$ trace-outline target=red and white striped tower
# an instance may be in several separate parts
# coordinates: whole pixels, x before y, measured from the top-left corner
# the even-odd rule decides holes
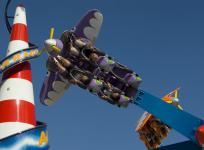
[[[35,109],[33,89],[32,80],[32,75],[30,63],[28,61],[21,63],[8,70],[3,74],[2,83],[0,89],[0,139],[4,138],[13,134],[21,132],[36,126]],[[29,47],[28,40],[28,36],[25,7],[19,5],[16,9],[10,40],[8,47],[7,56],[12,54],[21,50]]]

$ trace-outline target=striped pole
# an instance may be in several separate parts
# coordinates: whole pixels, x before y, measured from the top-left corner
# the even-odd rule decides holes
[[[8,70],[3,74],[2,81],[0,89],[0,139],[2,139],[9,136],[32,128],[36,126],[35,109],[33,89],[32,80],[32,75],[30,63],[28,61],[21,63]],[[28,36],[25,7],[19,5],[16,9],[12,31],[10,37],[10,41],[8,46],[7,55],[8,56],[12,54],[21,50],[29,47],[28,40]]]

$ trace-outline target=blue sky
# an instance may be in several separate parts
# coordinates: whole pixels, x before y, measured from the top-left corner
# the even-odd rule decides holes
[[[84,0],[65,1],[67,0],[37,1],[26,0],[20,2],[24,3],[27,10],[27,18],[29,30],[29,36],[30,40],[42,48],[43,42],[49,35],[49,29],[55,26],[55,33],[54,37],[58,38],[64,30],[72,28],[87,10],[95,8],[100,9],[104,16],[104,23],[99,37],[97,41],[96,46],[112,56],[121,63],[129,67],[138,73],[142,77],[143,81],[141,88],[159,97],[161,97],[177,87],[182,87],[181,90],[180,100],[185,110],[195,115],[204,119],[204,113],[203,109],[204,103],[204,97],[203,93],[204,85],[204,73],[203,69],[204,63],[204,12],[203,8],[204,2],[200,0],[196,1],[182,0],[178,1],[174,0],[169,1],[155,0],[130,0],[122,1],[118,0],[106,1]],[[54,150],[65,150],[69,149],[74,150],[102,150],[106,149],[111,150],[129,150],[136,149],[141,150],[146,149],[134,131],[136,123],[143,111],[142,109],[136,106],[130,106],[126,109],[120,109],[105,102],[85,91],[77,87],[71,87],[60,100],[53,107],[46,107],[40,104],[38,96],[46,72],[45,63],[47,55],[45,54],[38,59],[32,61],[34,92],[35,90],[35,99],[37,116],[38,120],[46,122],[48,125],[50,146]],[[0,38],[1,60],[5,55],[9,37],[4,24],[3,11],[5,4],[5,0],[0,3]],[[164,142],[164,145],[173,143],[185,140],[185,138],[174,130]],[[15,1],[10,10],[12,15],[16,5],[19,1]]]

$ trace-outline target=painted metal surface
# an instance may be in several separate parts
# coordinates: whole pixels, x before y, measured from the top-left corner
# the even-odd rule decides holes
[[[173,98],[174,100],[175,98],[178,99],[178,95],[177,93],[179,92],[179,89],[175,89],[175,90],[166,95],[161,98],[161,100],[162,100],[168,103],[176,106],[180,109],[182,109],[182,108],[179,103],[179,100],[178,101],[178,103],[174,104]],[[140,131],[138,130],[142,129],[152,116],[152,114],[151,114],[146,111],[145,111],[139,120],[136,128],[135,131]]]
[[[201,125],[201,126],[197,128],[196,133],[196,138],[199,144],[203,147],[204,147],[204,125]]]
[[[0,140],[0,149],[3,150],[48,150],[49,146],[48,141],[48,133],[47,129],[46,124],[39,122],[38,122],[36,127],[29,130],[24,131],[11,136]]]
[[[0,134],[0,140],[14,134],[36,127],[36,122],[35,109],[33,89],[32,80],[32,74],[31,67],[29,62],[22,59],[22,55],[27,56],[24,50],[22,54],[22,49],[26,50],[30,50],[28,40],[28,35],[25,8],[20,5],[16,7],[13,26],[11,31],[10,40],[8,47],[8,49],[6,54],[7,58],[3,61],[4,67],[1,66],[2,71],[4,70],[0,87]],[[23,57],[28,59],[33,53],[29,57]]]
[[[96,9],[88,11],[86,15],[82,17],[79,23],[77,24],[75,29],[74,30],[75,33],[78,37],[87,39],[91,41],[93,45],[94,43],[95,45],[95,42],[97,38],[100,31],[103,20],[103,16],[101,12],[99,10]]]
[[[135,132],[136,130],[139,134],[140,138],[144,143],[148,149],[154,149],[160,147],[160,145],[165,138],[167,138],[171,130],[171,128],[162,122],[159,118],[155,118],[153,115],[148,113],[149,112],[144,112],[144,113],[140,119],[137,126]],[[161,98],[165,102],[175,106],[176,107],[178,107],[179,109],[183,109],[182,108],[179,103],[179,97],[178,99],[179,91],[179,87],[168,94]]]

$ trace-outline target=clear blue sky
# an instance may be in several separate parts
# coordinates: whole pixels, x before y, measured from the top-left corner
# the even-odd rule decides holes
[[[102,50],[114,57],[121,63],[128,66],[135,71],[140,74],[143,80],[141,87],[147,91],[161,97],[175,88],[181,86],[181,91],[180,100],[185,110],[204,119],[204,113],[203,109],[204,103],[204,58],[204,1],[174,0],[169,1],[157,0],[124,0],[99,1],[93,0],[51,0],[53,1],[43,0],[39,1],[23,0],[27,10],[27,17],[29,28],[30,41],[34,42],[42,48],[44,39],[48,38],[50,27],[55,27],[56,31],[54,35],[57,39],[64,30],[72,28],[75,24],[86,11],[93,8],[101,10],[104,16],[104,23],[99,37],[96,44]],[[39,101],[39,92],[46,72],[45,63],[47,57],[45,54],[37,60],[32,61],[34,90],[37,116],[38,120],[48,123],[49,139],[52,150],[117,150],[142,150],[146,149],[134,131],[136,123],[143,111],[140,107],[131,106],[127,109],[120,109],[107,103],[77,87],[71,87],[55,106],[49,107],[42,106]],[[5,55],[9,37],[4,24],[3,15],[3,8],[5,5],[5,0],[0,2],[0,38],[1,60]],[[164,145],[184,140],[186,139],[174,130],[166,141],[165,139]],[[12,14],[18,1],[14,0],[11,10]]]

